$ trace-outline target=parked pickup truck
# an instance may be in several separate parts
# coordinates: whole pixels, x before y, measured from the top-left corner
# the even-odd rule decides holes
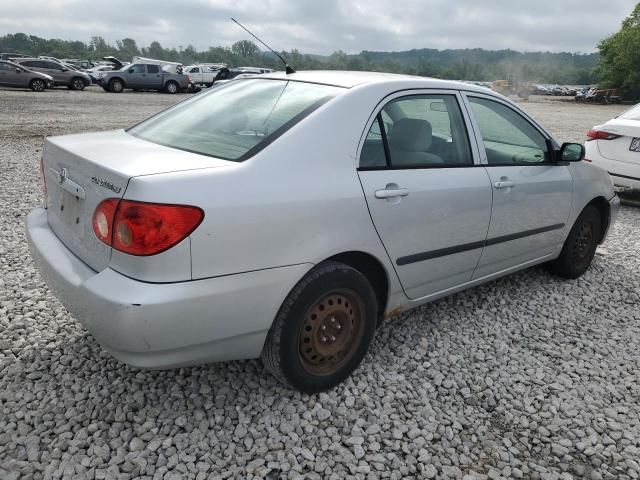
[[[143,90],[155,90],[173,94],[186,90],[189,86],[190,80],[188,75],[169,72],[163,69],[161,65],[148,63],[135,63],[123,67],[122,69],[105,73],[103,77],[98,79],[98,84],[106,91],[117,93],[121,93],[124,89]]]
[[[197,85],[201,85],[209,87],[213,84],[215,78],[221,68],[225,68],[226,64],[199,64],[195,65],[190,65],[184,68],[184,73],[189,75],[192,84]]]

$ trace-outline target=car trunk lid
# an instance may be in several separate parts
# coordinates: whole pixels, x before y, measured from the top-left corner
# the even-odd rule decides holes
[[[99,240],[93,232],[92,217],[97,205],[106,198],[123,198],[129,180],[133,177],[178,171],[229,166],[235,163],[174,149],[140,139],[121,131],[73,135],[47,138],[43,160],[43,169],[47,185],[47,214],[49,225],[61,241],[77,256],[97,272],[108,266],[111,256],[111,248]],[[158,201],[162,201],[160,191]]]
[[[600,153],[604,158],[640,165],[640,151],[637,151],[640,140],[636,140],[635,144],[633,139],[640,139],[640,122],[635,120],[615,119],[600,126],[594,128],[596,129],[621,136],[611,140],[597,140]],[[632,151],[632,142],[636,149]]]

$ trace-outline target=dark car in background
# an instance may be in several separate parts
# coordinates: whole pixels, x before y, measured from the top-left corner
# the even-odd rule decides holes
[[[0,61],[0,87],[29,88],[34,91],[38,92],[43,91],[53,82],[53,77],[42,73],[30,70],[10,61]]]
[[[15,58],[13,62],[33,71],[43,73],[52,77],[54,86],[66,86],[70,89],[75,90],[82,90],[87,86],[91,84],[91,78],[84,72],[70,68],[64,64],[51,60],[36,58]]]

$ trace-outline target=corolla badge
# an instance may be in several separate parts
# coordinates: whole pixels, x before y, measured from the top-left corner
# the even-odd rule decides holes
[[[116,193],[121,193],[119,192],[123,189],[119,186],[114,184],[113,183],[103,179],[96,176],[92,176],[91,179],[92,183],[96,184],[104,188],[111,190]]]

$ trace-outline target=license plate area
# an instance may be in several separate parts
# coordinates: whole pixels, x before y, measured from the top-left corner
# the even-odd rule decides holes
[[[56,196],[55,204],[49,206],[49,208],[56,210],[56,214],[60,221],[71,229],[75,230],[79,233],[83,231],[84,217],[84,200],[64,190],[58,186],[55,187],[59,189]]]
[[[634,137],[631,142],[629,149],[631,151],[636,152],[640,152],[640,138],[636,137]]]

